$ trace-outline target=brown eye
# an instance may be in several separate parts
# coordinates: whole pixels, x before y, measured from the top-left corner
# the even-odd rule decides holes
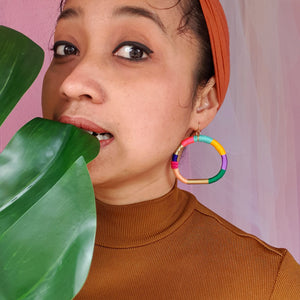
[[[113,52],[114,55],[128,60],[135,61],[139,61],[147,59],[153,51],[144,45],[136,42],[131,42],[127,41],[129,42],[124,42],[119,45]]]
[[[79,50],[72,44],[68,42],[62,41],[60,41],[55,43],[53,49],[55,58],[56,57],[61,57],[73,55],[77,55],[79,54]]]

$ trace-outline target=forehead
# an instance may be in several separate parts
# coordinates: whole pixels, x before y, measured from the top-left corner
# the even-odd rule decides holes
[[[179,25],[182,18],[182,10],[180,5],[183,0],[116,0],[66,0],[61,14],[58,19],[58,21],[75,17],[85,18],[110,19],[117,16],[138,17],[142,17],[150,19],[159,26],[160,26],[163,31],[167,31],[167,29],[178,28]]]
[[[103,4],[107,2],[108,3],[117,3],[125,5],[130,5],[134,3],[138,3],[142,5],[148,5],[153,8],[160,9],[165,9],[175,7],[181,2],[184,2],[184,0],[134,0],[120,0],[122,1],[114,0],[97,0],[98,3]],[[63,0],[65,1],[61,1],[62,6],[66,5],[67,4],[77,3],[92,2],[92,0],[84,1],[86,0]]]

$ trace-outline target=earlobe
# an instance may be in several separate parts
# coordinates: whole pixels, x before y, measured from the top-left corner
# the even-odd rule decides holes
[[[217,96],[217,92],[215,83],[215,79],[213,76],[204,87],[199,87],[197,95],[197,99],[195,103],[191,127],[195,131],[199,129],[202,130],[214,119],[219,107],[219,104]]]

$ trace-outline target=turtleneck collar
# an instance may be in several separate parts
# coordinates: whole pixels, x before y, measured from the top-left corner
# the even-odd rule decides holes
[[[119,206],[106,204],[100,201],[96,200],[97,214],[97,222],[96,245],[114,248],[127,248],[138,247],[161,239],[173,232],[184,223],[193,211],[193,206],[190,200],[190,195],[187,193],[178,189],[176,184],[173,189],[168,193],[160,198],[133,204]]]

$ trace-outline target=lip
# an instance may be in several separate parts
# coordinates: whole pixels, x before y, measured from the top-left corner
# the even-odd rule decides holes
[[[88,120],[83,118],[77,117],[61,116],[58,120],[59,122],[73,125],[77,127],[88,131],[92,131],[98,133],[103,133],[108,132],[108,131],[102,128],[91,121]]]
[[[101,134],[101,133],[105,133],[109,132],[109,131],[99,126],[91,121],[81,117],[73,117],[63,115],[57,120],[62,123],[69,124],[73,125],[79,128],[84,130],[91,131]],[[113,138],[106,140],[104,140],[100,141],[101,146],[103,147],[111,143],[114,138],[113,136]]]

